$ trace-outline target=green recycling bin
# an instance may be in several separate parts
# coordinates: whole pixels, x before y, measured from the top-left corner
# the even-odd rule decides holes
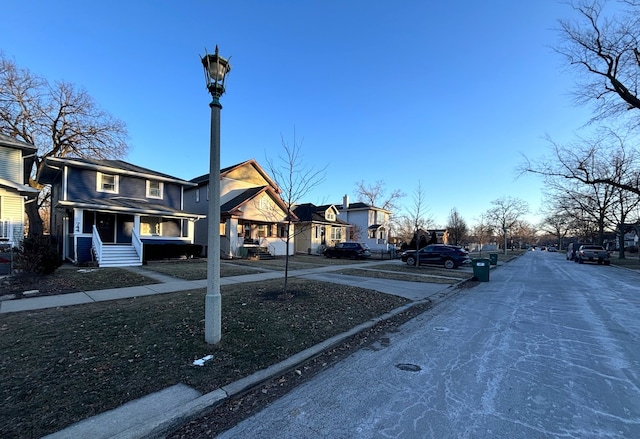
[[[494,265],[497,266],[498,256],[498,254],[496,253],[491,253],[489,254],[490,260],[490,265]]]
[[[481,282],[489,282],[490,264],[490,259],[482,258],[472,259],[472,262],[474,278]]]

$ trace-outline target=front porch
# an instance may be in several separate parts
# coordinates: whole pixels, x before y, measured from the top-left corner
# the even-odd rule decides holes
[[[145,259],[145,245],[165,244],[169,243],[184,245],[193,243],[193,219],[170,216],[158,216],[77,209],[67,212],[63,220],[62,252],[64,259],[76,264],[96,264],[100,267],[135,266],[141,266]]]

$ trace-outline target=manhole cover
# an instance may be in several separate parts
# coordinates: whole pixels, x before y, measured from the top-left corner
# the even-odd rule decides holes
[[[406,371],[416,372],[421,371],[421,367],[417,365],[408,363],[401,363],[396,365],[397,368],[401,370]]]

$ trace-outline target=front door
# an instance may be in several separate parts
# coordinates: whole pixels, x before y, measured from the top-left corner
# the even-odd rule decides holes
[[[116,215],[108,213],[96,212],[96,227],[99,235],[103,243],[116,243],[115,237],[116,231],[115,225],[116,221]]]

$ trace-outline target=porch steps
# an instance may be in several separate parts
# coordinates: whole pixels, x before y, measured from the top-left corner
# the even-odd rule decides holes
[[[261,260],[269,260],[274,259],[274,256],[265,248],[250,248],[248,254],[249,257]]]
[[[102,248],[102,258],[99,262],[99,267],[111,267],[134,266],[141,266],[140,258],[132,245],[121,245],[105,244]]]

